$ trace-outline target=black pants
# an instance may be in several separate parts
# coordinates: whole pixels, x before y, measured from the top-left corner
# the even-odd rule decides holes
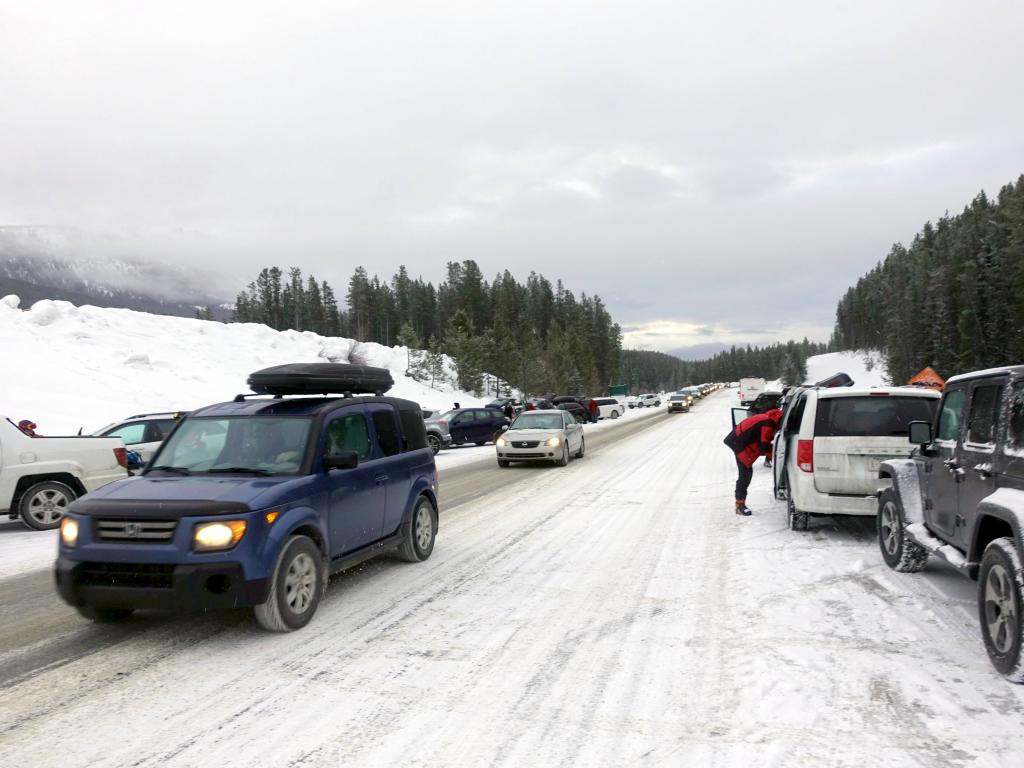
[[[752,468],[744,465],[737,456],[736,462],[738,473],[735,489],[735,499],[738,501],[745,501],[750,482],[751,482],[753,472]]]

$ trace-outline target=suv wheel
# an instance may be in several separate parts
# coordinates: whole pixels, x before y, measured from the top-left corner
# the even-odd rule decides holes
[[[426,497],[420,497],[413,512],[410,527],[409,535],[399,549],[399,556],[408,562],[422,562],[429,558],[433,550],[437,527],[437,514],[431,502]]]
[[[77,498],[75,491],[64,483],[53,481],[44,481],[33,485],[24,492],[19,503],[19,510],[22,521],[28,526],[36,530],[49,530],[56,529],[65,513],[69,504]]]
[[[790,530],[799,531],[805,531],[808,529],[809,515],[807,512],[801,512],[796,509],[794,501],[790,498],[787,502],[787,509],[788,525]]]
[[[321,554],[315,543],[307,536],[298,535],[289,538],[278,557],[266,602],[254,607],[255,617],[260,625],[269,631],[286,632],[302,628],[310,621],[315,612],[326,585],[325,570]]]
[[[1003,537],[990,542],[984,552],[979,573],[978,605],[982,634],[989,657],[994,667],[1010,681],[1019,683],[1024,681],[1024,619],[1022,615],[1024,586],[1022,582],[1021,563],[1016,549],[1011,539]]]
[[[436,435],[428,432],[427,439],[428,444],[434,455],[437,455],[441,449],[442,445],[442,440]]]
[[[929,554],[928,550],[907,537],[905,531],[905,520],[902,507],[894,490],[890,487],[883,490],[879,497],[879,512],[877,518],[877,528],[878,540],[882,556],[888,566],[898,572],[909,573],[918,572],[925,567]]]

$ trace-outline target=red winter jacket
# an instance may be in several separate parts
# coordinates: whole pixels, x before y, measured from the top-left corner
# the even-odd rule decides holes
[[[771,457],[773,439],[779,427],[783,410],[775,409],[767,412],[750,417],[741,422],[727,438],[726,443],[735,453],[738,461],[747,467],[751,467],[761,455]]]

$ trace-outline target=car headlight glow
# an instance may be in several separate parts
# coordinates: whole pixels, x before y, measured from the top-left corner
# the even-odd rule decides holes
[[[496,441],[496,445],[499,447],[505,447],[507,443],[504,437],[499,437]]]
[[[78,523],[70,518],[66,517],[61,521],[60,530],[61,540],[67,547],[73,547],[77,543],[78,531]]]
[[[546,441],[546,445],[550,447],[556,447],[560,445],[561,439],[557,436],[555,436],[550,438]]]
[[[203,523],[195,527],[193,537],[195,551],[211,551],[229,549],[237,544],[244,534],[246,529],[246,520],[234,520],[232,521]]]

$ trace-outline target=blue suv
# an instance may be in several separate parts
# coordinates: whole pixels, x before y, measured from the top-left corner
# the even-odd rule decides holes
[[[251,606],[259,623],[269,630],[288,631],[303,627],[314,615],[329,575],[391,550],[410,563],[426,560],[431,554],[438,525],[438,481],[433,455],[427,442],[419,404],[389,397],[281,397],[272,399],[237,399],[194,411],[175,428],[141,476],[115,482],[74,502],[62,523],[56,577],[59,595],[86,617],[96,621],[117,621],[137,609],[202,610]]]

